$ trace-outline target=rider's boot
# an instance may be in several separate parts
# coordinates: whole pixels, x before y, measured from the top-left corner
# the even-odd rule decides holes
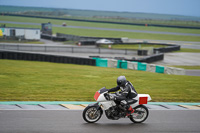
[[[134,110],[130,105],[127,111],[126,116],[130,116],[133,112],[134,114]]]

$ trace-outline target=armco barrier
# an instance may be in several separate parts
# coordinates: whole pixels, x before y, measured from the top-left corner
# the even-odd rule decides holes
[[[138,62],[138,70],[145,71],[147,70],[147,64],[145,63]]]
[[[164,68],[165,70],[164,66],[156,66],[156,68],[155,72],[158,73],[164,73]]]
[[[113,68],[117,68],[118,61],[114,59],[108,59],[107,66],[108,67]]]
[[[128,60],[131,61],[135,61],[142,62],[151,63],[157,61],[165,59],[164,58],[164,54],[162,53],[158,54],[157,54],[145,57],[132,60]]]
[[[151,53],[153,54],[154,52],[154,54],[163,53],[169,52],[176,51],[180,50],[181,46],[179,45],[173,44],[169,44],[155,43],[140,42],[136,42],[132,43],[122,43],[120,44],[133,45],[143,44],[150,45],[159,45],[166,46],[168,47],[155,48],[154,47],[152,52],[150,52]],[[147,49],[138,49],[137,51],[139,56],[140,55],[148,55],[149,53],[149,52],[151,50]]]
[[[126,60],[118,60],[117,67],[118,68],[120,68],[127,69],[128,65]]]
[[[79,41],[80,45],[93,45],[93,47],[96,43],[96,41],[80,41],[80,43]]]
[[[58,37],[50,35],[45,34],[41,34],[41,38],[50,40],[55,41],[66,41],[66,38],[62,37]]]
[[[145,71],[152,72],[156,72],[156,65],[154,64],[147,64],[147,70]]]
[[[138,63],[136,62],[130,62],[129,60],[127,69],[138,70]]]
[[[147,55],[148,54],[148,50],[139,50],[141,49],[137,50],[138,51],[138,55]]]
[[[169,52],[176,51],[180,50],[180,46],[178,45],[174,45],[176,46],[172,46],[161,48],[154,48],[154,53],[164,53]]]
[[[0,51],[0,59],[6,59],[21,60],[38,61],[54,62],[57,63],[68,63],[72,64],[87,65],[96,66],[96,60],[88,58],[84,58],[72,57],[65,56],[49,55],[45,54],[31,53],[21,52],[5,51]]]
[[[67,53],[87,53],[110,54],[120,54],[132,55],[136,54],[136,51],[132,50],[122,49],[124,50],[118,49],[111,49],[101,48],[89,47],[85,47],[67,46],[60,46],[42,45],[37,45],[29,44],[25,45],[21,44],[0,44],[0,49],[7,50],[23,51],[40,52],[50,52]]]
[[[163,60],[164,59],[164,55],[162,52],[161,54],[157,54],[145,57],[136,59],[135,58],[131,59],[127,59],[123,57],[115,57],[116,60],[122,60],[131,61],[142,62],[151,63],[156,61]],[[98,56],[90,56],[91,58],[95,57],[93,58],[97,57],[95,58],[102,58],[100,56],[96,57]]]
[[[164,73],[167,74],[180,75],[185,75],[185,70],[181,68],[167,67],[165,67]]]
[[[99,58],[92,58],[96,60],[96,66],[103,67],[107,67],[108,65],[108,60],[107,59]]]
[[[59,37],[66,38],[66,40],[77,41],[87,41],[85,42],[89,41],[88,42],[93,41],[97,42],[95,41],[102,39],[107,39],[115,43],[119,44],[123,43],[122,42],[121,38],[115,38],[101,37],[93,37],[81,36],[66,34],[60,33],[56,33],[56,36]]]
[[[6,59],[21,60],[38,61],[42,61],[60,63],[66,63],[83,65],[87,65],[103,67],[111,67],[116,68],[129,69],[145,71],[149,71],[158,73],[162,73],[180,75],[185,75],[185,70],[180,68],[167,67],[161,66],[156,66],[152,64],[143,63],[139,62],[132,62],[124,60],[105,59],[99,58],[92,58],[94,59],[86,58],[81,58],[64,56],[50,55],[46,54],[30,53],[23,52],[7,51],[0,51],[0,59]]]
[[[96,66],[103,67],[108,67],[117,68],[128,69],[144,71],[159,73],[171,74],[180,75],[185,75],[185,70],[180,68],[166,67],[153,64],[150,64],[138,62],[132,61],[121,60],[109,59],[105,59],[105,58],[103,59],[98,57],[92,58],[96,60]]]

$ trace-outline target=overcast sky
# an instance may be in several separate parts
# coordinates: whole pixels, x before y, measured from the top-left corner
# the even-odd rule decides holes
[[[26,6],[47,7],[63,8],[78,9],[96,10],[111,11],[119,11],[138,12],[153,13],[168,14],[181,15],[192,16],[196,16],[200,17],[200,0],[0,0],[0,5]]]

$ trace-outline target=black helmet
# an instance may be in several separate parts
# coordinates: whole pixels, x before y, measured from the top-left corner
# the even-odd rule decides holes
[[[117,84],[120,86],[124,86],[126,83],[127,82],[125,76],[119,76],[117,79]]]

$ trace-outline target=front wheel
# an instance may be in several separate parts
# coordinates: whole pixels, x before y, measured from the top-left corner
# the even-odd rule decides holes
[[[82,115],[84,120],[89,123],[93,123],[98,121],[101,117],[102,116],[102,112],[101,107],[99,110],[97,106],[89,106],[85,108]]]
[[[130,120],[135,123],[140,123],[144,122],[147,118],[149,114],[149,112],[146,106],[142,105],[140,105],[134,108],[134,110],[135,110],[133,114],[131,115],[130,116]]]

